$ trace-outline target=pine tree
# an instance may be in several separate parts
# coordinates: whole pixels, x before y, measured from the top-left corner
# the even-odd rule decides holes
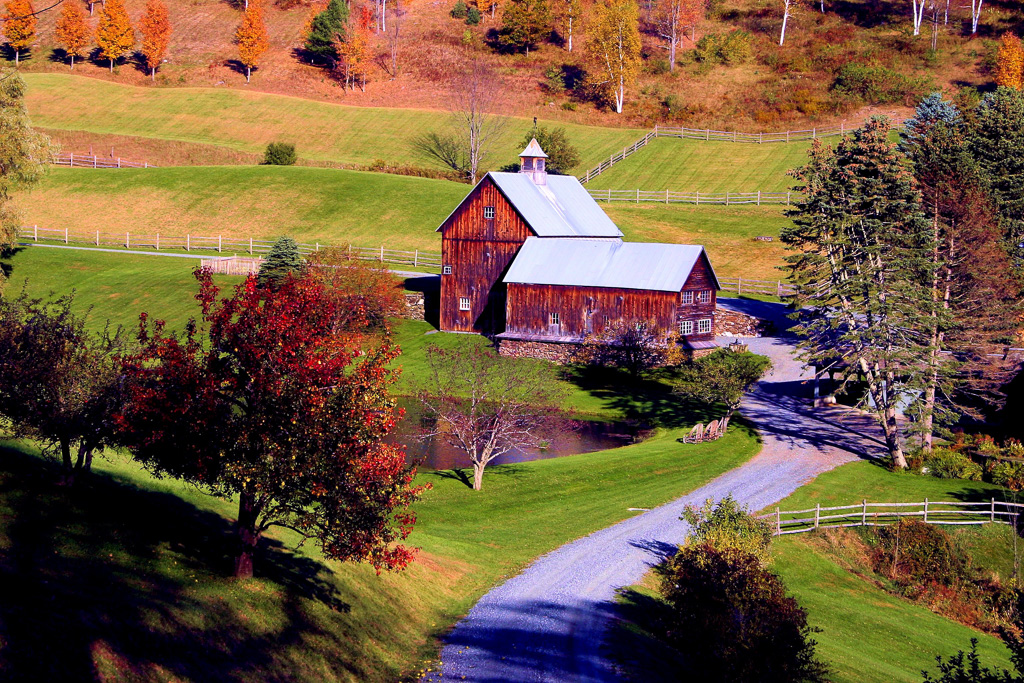
[[[257,66],[262,55],[269,48],[269,39],[264,21],[261,0],[249,3],[243,15],[243,19],[236,32],[240,61],[246,68],[246,82],[250,82],[251,70]]]
[[[346,26],[349,18],[349,10],[347,4],[340,0],[331,0],[327,7],[313,18],[305,43],[306,51],[333,64],[339,57],[336,44],[339,39],[344,39]]]
[[[1024,50],[1020,39],[1014,34],[1010,32],[1005,32],[1001,40],[998,53],[995,77],[995,82],[997,86],[1013,88],[1018,90],[1022,89],[1022,79],[1024,79]]]
[[[599,9],[593,26],[590,30],[589,51],[591,58],[596,64],[596,71],[600,74],[601,82],[613,96],[617,113],[622,113],[626,89],[635,82],[641,63],[641,42],[639,30],[638,8],[634,0],[606,0]]]
[[[514,51],[524,51],[528,54],[530,48],[535,46],[551,29],[551,21],[550,10],[546,0],[509,0],[505,6],[502,17],[502,26],[498,34],[498,43],[503,49]]]
[[[74,63],[76,57],[80,58],[85,56],[91,33],[87,24],[84,11],[79,3],[72,1],[62,3],[62,8],[55,27],[55,34],[56,42],[63,47],[66,53],[70,58],[71,69],[75,68]]]
[[[280,237],[272,246],[270,251],[260,267],[257,280],[258,286],[277,289],[285,282],[290,274],[297,276],[301,274],[304,269],[304,264],[296,242],[290,237]],[[253,2],[250,7],[257,3]]]
[[[36,33],[37,18],[31,0],[8,0],[5,6],[4,25],[3,30],[9,46],[15,53],[15,63],[19,64],[20,53],[29,47],[35,39]]]
[[[120,59],[135,46],[135,35],[127,12],[122,0],[105,0],[96,33],[96,42],[103,58],[108,59],[111,73],[115,61]]]
[[[168,48],[172,29],[169,19],[167,8],[161,0],[148,0],[145,12],[141,20],[142,44],[142,53],[151,72],[151,77],[155,82],[155,72],[163,60]]]

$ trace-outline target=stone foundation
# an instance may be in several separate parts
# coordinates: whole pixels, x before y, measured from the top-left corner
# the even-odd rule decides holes
[[[582,344],[576,343],[531,341],[511,339],[500,339],[498,343],[499,354],[511,358],[529,358],[547,360],[562,365],[570,363],[580,350]]]
[[[715,336],[738,337],[759,337],[766,336],[773,331],[774,325],[769,321],[735,311],[725,309],[718,307],[715,312],[714,331]]]
[[[403,317],[410,319],[422,321],[425,320],[425,296],[421,293],[404,293],[406,308],[406,312]]]

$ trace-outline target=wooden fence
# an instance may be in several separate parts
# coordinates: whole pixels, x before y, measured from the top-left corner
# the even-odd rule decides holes
[[[651,202],[668,204],[672,203],[733,205],[748,204],[783,204],[788,206],[797,193],[789,192],[764,192],[760,191],[747,193],[731,192],[722,193],[676,192],[665,190],[654,191],[640,190],[587,190],[595,200],[609,202],[628,202],[632,203]]]
[[[834,126],[799,130],[776,132],[744,133],[736,131],[720,131],[708,129],[694,129],[679,127],[656,126],[633,144],[623,148],[622,152],[612,154],[598,165],[579,177],[580,182],[585,184],[617,163],[627,158],[654,139],[659,137],[760,144],[796,142],[843,135],[850,130],[843,121],[839,126]],[[893,121],[893,128],[902,127],[904,121],[897,119]]]
[[[993,498],[985,502],[965,502],[931,501],[904,503],[870,503],[865,500],[858,504],[842,506],[822,507],[818,504],[815,508],[791,511],[777,511],[758,516],[774,523],[774,536],[808,532],[816,529],[890,525],[902,518],[920,518],[923,522],[940,525],[976,525],[992,523],[1013,524],[1024,509],[1024,504],[999,501]]]
[[[201,260],[201,267],[207,268],[212,272],[217,274],[236,275],[246,275],[258,273],[260,266],[263,261],[263,257],[243,257],[231,256],[233,257],[210,258]]]
[[[774,281],[753,279],[739,277],[737,278],[719,278],[720,291],[729,292],[734,292],[738,295],[750,294],[784,297],[796,296],[797,291],[795,286],[781,280]]]
[[[22,226],[19,230],[19,238],[28,241],[50,241],[68,244],[74,243],[89,244],[98,247],[107,245],[131,249],[145,248],[189,251],[242,252],[251,256],[268,253],[274,242],[270,240],[242,239],[220,236],[206,236],[187,234],[183,236],[164,235],[159,233],[149,234],[113,233],[98,231],[85,233],[56,229],[41,228],[37,226]],[[344,249],[352,258],[440,271],[441,257],[440,253],[416,250],[410,251],[387,249],[383,244],[379,248],[373,247],[340,246],[316,242],[298,244],[300,253],[307,255],[331,247]]]
[[[140,162],[125,160],[120,158],[102,157],[94,155],[89,155],[70,153],[63,153],[56,155],[53,164],[72,167],[93,168],[156,168],[156,166],[147,162]]]

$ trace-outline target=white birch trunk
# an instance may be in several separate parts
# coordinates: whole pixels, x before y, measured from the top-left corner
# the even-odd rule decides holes
[[[972,35],[977,34],[983,0],[971,0],[971,15]]]
[[[788,20],[790,13],[792,0],[784,0],[784,13],[780,36],[779,46],[783,46],[785,37]]]

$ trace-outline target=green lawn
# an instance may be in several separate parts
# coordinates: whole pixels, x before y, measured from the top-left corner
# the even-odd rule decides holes
[[[686,140],[671,138],[656,138],[626,159],[613,165],[611,169],[592,179],[587,185],[588,189],[641,190],[668,190],[682,192],[722,193],[729,192],[785,192],[795,181],[786,175],[787,171],[805,164],[809,142],[781,143],[760,145],[756,144]]]
[[[357,107],[234,89],[137,87],[59,73],[24,73],[27,89],[26,101],[34,124],[42,127],[219,145],[238,151],[260,153],[272,141],[294,142],[301,158],[367,165],[375,160],[426,165],[413,151],[410,142],[418,134],[444,127],[451,116],[445,111]],[[605,128],[558,122],[550,124],[565,128],[571,141],[581,150],[581,170],[632,143],[647,131],[635,129]],[[495,168],[516,161],[520,141],[533,124],[529,118],[510,119],[493,145],[489,165]]]

